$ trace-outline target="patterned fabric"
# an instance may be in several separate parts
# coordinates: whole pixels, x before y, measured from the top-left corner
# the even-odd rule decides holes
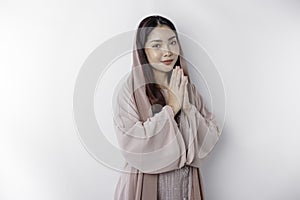
[[[158,181],[158,195],[157,199],[160,200],[188,200],[188,196],[190,196],[192,185],[192,171],[190,166],[185,165],[185,166],[179,169],[159,174]]]

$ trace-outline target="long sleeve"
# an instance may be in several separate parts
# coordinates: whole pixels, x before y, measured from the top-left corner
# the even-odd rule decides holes
[[[204,105],[202,96],[198,92],[194,85],[192,85],[192,91],[195,98],[193,103],[191,109],[187,115],[183,114],[183,119],[185,127],[182,130],[183,137],[185,138],[187,151],[187,159],[186,164],[196,167],[200,167],[201,160],[209,154],[217,142],[221,133],[216,121],[215,116],[207,110],[206,106]]]
[[[132,166],[144,173],[160,173],[176,169],[183,167],[186,162],[186,154],[185,143],[175,120],[174,119],[174,114],[171,107],[167,105],[163,107],[161,111],[157,113],[152,117],[148,118],[145,122],[140,121],[137,109],[130,91],[127,87],[123,87],[118,95],[116,108],[114,112],[114,125],[120,150],[126,161]]]

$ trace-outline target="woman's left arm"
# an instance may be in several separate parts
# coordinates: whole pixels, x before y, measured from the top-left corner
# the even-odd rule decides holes
[[[182,128],[182,133],[185,138],[187,138],[187,159],[186,164],[196,167],[200,167],[200,160],[207,156],[211,151],[217,142],[220,136],[221,132],[219,127],[216,121],[215,115],[209,112],[204,104],[203,98],[198,92],[195,86],[191,83],[191,91],[195,97],[188,112],[183,114],[183,120],[185,124],[184,128]]]

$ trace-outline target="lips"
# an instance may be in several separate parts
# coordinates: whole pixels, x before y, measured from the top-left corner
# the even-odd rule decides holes
[[[168,65],[172,63],[173,59],[168,60],[162,61],[164,64]]]

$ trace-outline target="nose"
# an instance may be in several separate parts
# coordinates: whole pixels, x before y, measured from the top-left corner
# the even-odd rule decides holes
[[[171,50],[170,52],[170,49],[168,45],[167,46],[164,51],[165,51],[164,54],[164,56],[171,56],[173,54]]]

